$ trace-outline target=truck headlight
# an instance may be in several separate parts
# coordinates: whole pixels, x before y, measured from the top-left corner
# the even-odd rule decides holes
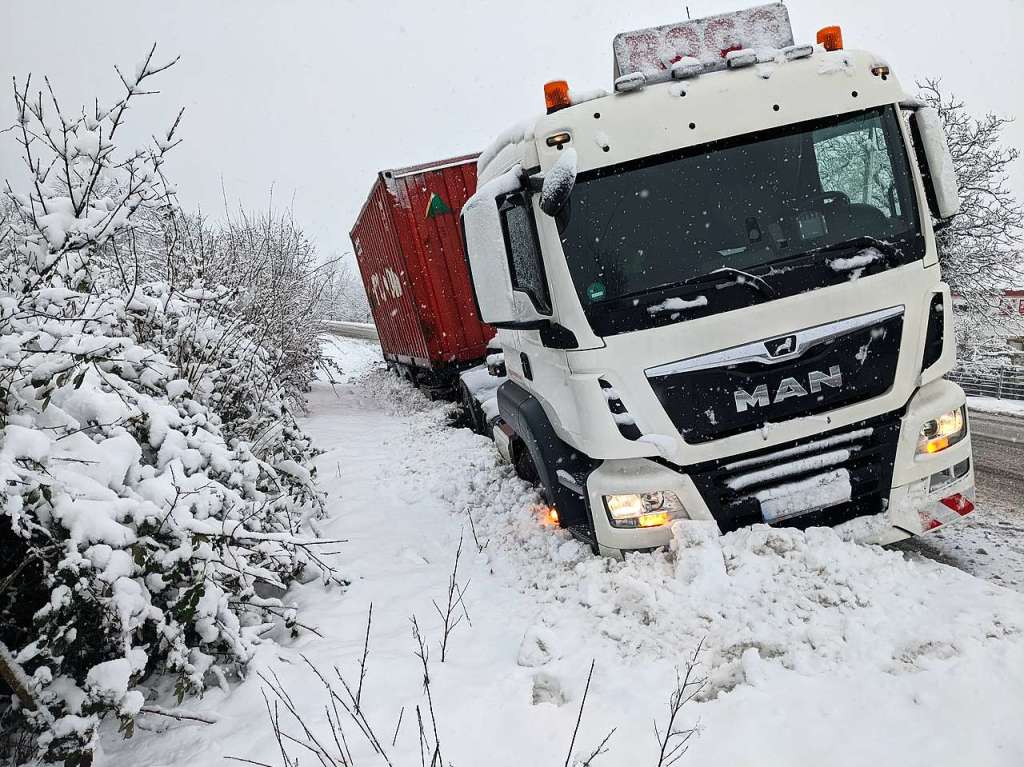
[[[924,455],[938,453],[959,442],[967,435],[967,422],[965,410],[965,406],[961,406],[923,424],[919,436],[917,447],[917,455]]]
[[[653,493],[612,495],[604,496],[604,501],[611,526],[618,528],[646,528],[662,526],[682,515],[684,508],[678,497],[672,492],[657,491]]]

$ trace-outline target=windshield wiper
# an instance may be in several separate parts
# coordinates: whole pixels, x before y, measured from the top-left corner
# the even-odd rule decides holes
[[[613,297],[607,301],[616,303],[626,300],[649,296],[654,293],[662,295],[675,289],[712,283],[716,285],[725,283],[743,285],[747,286],[768,300],[773,299],[777,297],[776,291],[766,282],[762,278],[744,271],[729,267],[722,267],[711,272],[693,277],[680,281],[634,291]]]
[[[683,281],[682,285],[711,284],[718,285],[723,283],[736,284],[746,286],[758,293],[767,300],[771,300],[777,298],[777,292],[764,279],[751,273],[730,267],[722,267],[705,274],[693,277]]]
[[[771,261],[772,265],[783,263],[810,256],[831,255],[853,251],[861,251],[872,248],[879,252],[883,257],[881,261],[889,265],[900,258],[902,252],[892,244],[870,236],[859,236],[821,247],[812,249]]]

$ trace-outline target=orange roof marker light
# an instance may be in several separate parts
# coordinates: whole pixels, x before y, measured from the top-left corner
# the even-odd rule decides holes
[[[569,106],[571,106],[571,101],[568,82],[563,80],[557,80],[545,83],[544,90],[547,112],[549,114]]]
[[[817,33],[816,42],[824,46],[825,50],[830,51],[843,50],[843,41],[841,28],[837,25],[823,27]]]

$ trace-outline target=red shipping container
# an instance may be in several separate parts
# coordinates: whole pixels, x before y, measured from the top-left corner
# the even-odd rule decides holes
[[[413,367],[439,377],[482,360],[495,330],[478,319],[459,226],[459,214],[466,201],[476,190],[476,154],[411,167],[380,172],[350,234],[384,355],[390,362]]]

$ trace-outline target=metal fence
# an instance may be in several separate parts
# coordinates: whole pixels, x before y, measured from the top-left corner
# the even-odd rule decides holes
[[[1014,400],[1024,400],[1024,368],[1009,368],[989,373],[975,373],[963,371],[954,371],[948,374],[949,379],[958,383],[969,396],[982,396]]]

